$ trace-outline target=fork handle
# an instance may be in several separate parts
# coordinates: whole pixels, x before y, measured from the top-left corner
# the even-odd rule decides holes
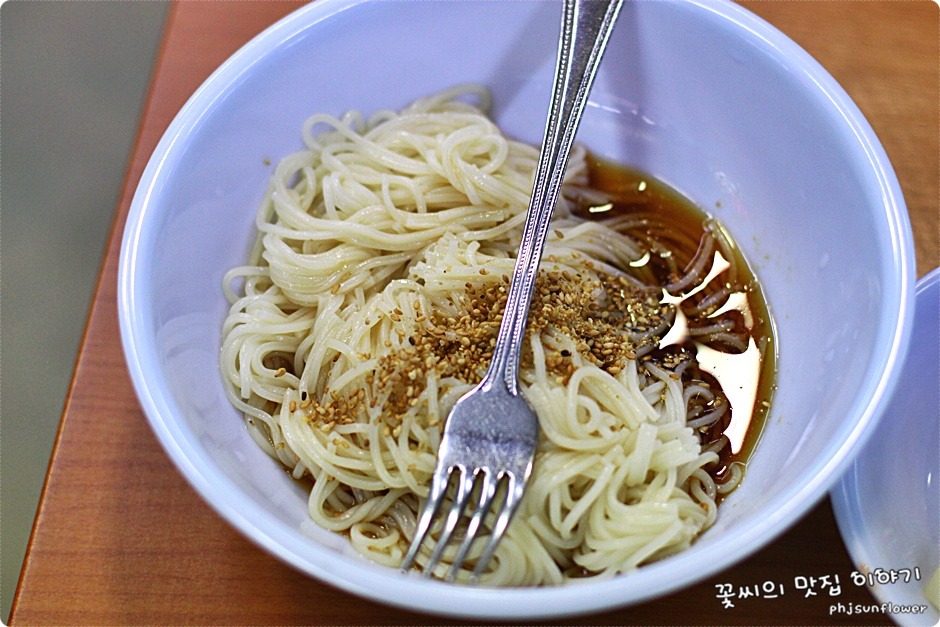
[[[623,0],[565,0],[555,73],[554,87],[532,193],[504,313],[490,366],[484,378],[483,386],[502,380],[511,393],[518,394],[518,366],[530,304],[550,222],[557,200],[571,148],[595,75]]]

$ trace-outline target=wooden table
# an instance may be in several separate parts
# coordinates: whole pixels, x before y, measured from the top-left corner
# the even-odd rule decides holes
[[[209,73],[252,36],[299,5],[295,2],[183,2],[171,9],[159,59],[108,246],[11,615],[12,624],[419,624],[448,622],[392,609],[345,594],[296,572],[246,540],[205,505],[174,468],[155,439],[139,407],[126,372],[118,334],[116,290],[120,238],[131,197],[151,151],[177,111]],[[938,265],[938,9],[930,1],[824,2],[800,1],[744,3],[813,53],[854,98],[880,137],[900,179],[916,235],[919,276]],[[738,623],[867,624],[887,622],[881,614],[829,615],[831,604],[875,603],[866,590],[851,584],[852,565],[837,531],[829,502],[825,500],[788,532],[748,560],[696,586],[643,605],[567,621],[576,624],[723,624]],[[722,608],[715,585],[751,586],[769,581],[786,586],[784,597],[738,599],[734,608]],[[796,577],[839,575],[842,591],[838,597],[806,597],[794,587]]]

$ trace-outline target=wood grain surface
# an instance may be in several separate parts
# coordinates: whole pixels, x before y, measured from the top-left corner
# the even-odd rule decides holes
[[[400,611],[354,597],[298,573],[243,538],[199,499],[163,453],[141,412],[127,375],[119,338],[116,298],[118,255],[122,230],[132,195],[146,163],[166,127],[189,96],[222,61],[262,29],[300,5],[290,1],[182,1],[172,7],[151,88],[111,234],[12,611],[14,625],[53,624],[315,624],[449,624],[455,621]],[[804,47],[841,83],[863,111],[882,142],[900,180],[915,233],[919,276],[938,265],[938,124],[940,24],[937,5],[924,1],[794,1],[743,2]],[[867,590],[851,584],[852,565],[837,530],[829,503],[825,500],[800,522],[749,559],[700,584],[652,602],[607,613],[556,622],[568,624],[889,624],[887,615],[830,615],[831,604],[875,604]],[[767,581],[786,586],[780,599],[738,599],[734,608],[723,608],[716,595],[716,585],[753,586]],[[794,587],[795,577],[839,575],[841,595],[806,597]]]

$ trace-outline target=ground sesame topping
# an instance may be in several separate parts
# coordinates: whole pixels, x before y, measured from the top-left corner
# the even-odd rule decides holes
[[[465,283],[466,292],[460,303],[463,312],[455,316],[431,311],[408,336],[407,346],[379,357],[374,377],[369,379],[372,408],[383,398],[380,419],[393,429],[401,423],[405,414],[421,403],[429,375],[433,373],[438,380],[453,379],[472,385],[479,382],[489,363],[506,301],[508,277],[504,275],[475,283]],[[537,281],[526,332],[529,337],[534,333],[566,337],[582,360],[595,365],[614,375],[621,373],[628,359],[635,359],[638,346],[628,335],[628,331],[638,333],[660,324],[665,314],[655,296],[638,288],[625,278],[602,274],[590,279],[564,270],[541,273]],[[576,366],[569,348],[551,349],[546,342],[545,367],[560,384],[566,384]],[[520,364],[524,368],[533,368],[533,356],[527,339]],[[423,422],[430,416],[418,416],[419,423],[430,426]],[[396,329],[403,338],[405,332]],[[489,274],[481,269],[482,277]]]

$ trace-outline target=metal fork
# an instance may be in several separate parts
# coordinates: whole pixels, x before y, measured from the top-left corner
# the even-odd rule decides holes
[[[526,482],[531,474],[539,436],[539,425],[535,411],[518,389],[518,366],[529,309],[550,220],[557,200],[570,150],[596,71],[623,0],[565,0],[552,98],[525,226],[491,363],[481,382],[457,401],[447,418],[429,495],[418,518],[415,535],[401,566],[403,572],[410,570],[435,520],[452,477],[456,484],[454,497],[433,552],[423,568],[424,575],[431,576],[471,500],[474,506],[465,532],[445,579],[453,581],[491,509],[496,513],[490,535],[470,577],[474,583],[487,566],[521,500]],[[497,493],[501,494],[501,503],[495,502]],[[498,492],[501,481],[506,487]]]

